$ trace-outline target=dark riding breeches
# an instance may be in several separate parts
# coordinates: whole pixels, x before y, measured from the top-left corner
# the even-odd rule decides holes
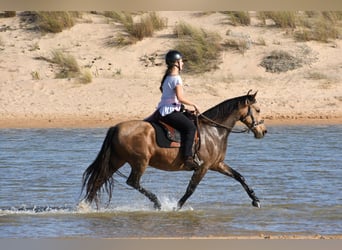
[[[161,117],[161,120],[170,125],[181,132],[181,142],[183,149],[183,157],[193,156],[192,150],[192,146],[194,141],[194,139],[196,132],[196,127],[193,121],[188,118],[183,112],[179,112],[175,111],[163,117]]]

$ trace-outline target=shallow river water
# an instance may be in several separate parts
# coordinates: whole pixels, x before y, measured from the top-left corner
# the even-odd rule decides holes
[[[79,202],[80,197],[82,174],[89,164],[93,161],[101,147],[107,129],[0,129],[0,238],[39,238],[88,237],[92,238],[123,237],[176,237],[244,235],[271,233],[326,234],[342,234],[342,156],[341,152],[342,126],[338,125],[325,126],[276,126],[268,128],[269,133],[261,140],[255,140],[252,134],[230,134],[226,159],[227,163],[242,174],[261,201],[261,209],[252,207],[250,199],[237,181],[214,172],[208,172],[182,210],[177,212],[173,210],[178,200],[184,193],[191,176],[191,172],[166,172],[148,168],[142,179],[142,185],[156,194],[162,202],[162,211],[154,211],[152,203],[139,193],[126,185],[123,177],[116,175],[112,200],[109,207],[98,210]],[[124,166],[121,171],[128,175],[130,166]]]

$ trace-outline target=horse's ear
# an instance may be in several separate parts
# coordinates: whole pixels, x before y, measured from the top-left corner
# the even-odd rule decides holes
[[[247,98],[248,97],[245,102],[245,106],[246,104],[247,106],[252,104],[256,102],[255,98],[258,92],[257,90],[254,94],[250,94],[250,92],[253,90],[249,90],[247,94]]]
[[[258,92],[258,91],[256,91],[252,96],[252,97],[254,101],[256,96]]]
[[[251,88],[247,93],[247,96],[251,96],[252,98],[256,98],[255,97],[258,92],[257,90],[254,94],[251,94],[252,90]]]

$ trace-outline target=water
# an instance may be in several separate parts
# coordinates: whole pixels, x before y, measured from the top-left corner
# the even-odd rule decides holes
[[[85,169],[94,159],[99,151],[106,133],[106,129],[0,129],[0,238],[34,238],[89,237],[93,238],[122,237],[177,237],[243,235],[269,233],[326,234],[342,234],[342,168],[341,142],[342,134],[342,125],[332,126],[284,126],[268,127],[269,132],[263,140],[257,140],[250,134],[230,134],[226,162],[245,177],[248,183],[255,191],[261,202],[262,208],[258,209],[251,206],[251,201],[239,183],[232,179],[214,172],[208,173],[180,212],[172,211],[183,194],[191,176],[191,172],[166,172],[148,168],[142,179],[142,185],[158,195],[162,203],[162,211],[154,211],[152,203],[139,193],[126,185],[124,178],[117,175],[111,204],[98,210],[83,203],[79,204],[82,176]],[[124,165],[122,172],[127,175],[130,167]],[[108,198],[104,196],[104,204]]]

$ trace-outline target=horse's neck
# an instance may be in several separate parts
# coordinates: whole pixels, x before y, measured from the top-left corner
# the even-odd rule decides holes
[[[228,133],[227,137],[235,125],[238,120],[238,115],[234,113],[227,117],[227,119],[222,122],[222,126],[223,125],[230,130],[228,130]]]
[[[227,138],[231,132],[236,124],[237,120],[238,119],[230,119],[230,120],[226,122],[227,129],[228,127],[229,129],[227,133]]]
[[[233,116],[229,116],[225,121],[221,122],[217,122],[218,126],[213,125],[211,124],[207,124],[206,126],[206,130],[208,134],[212,137],[225,137],[224,140],[226,140],[233,128],[238,120],[238,119]],[[221,126],[218,125],[223,125]]]

